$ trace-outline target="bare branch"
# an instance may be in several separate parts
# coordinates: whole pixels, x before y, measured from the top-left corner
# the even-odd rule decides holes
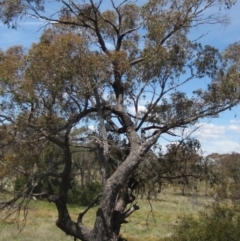
[[[97,195],[93,201],[82,211],[80,213],[78,217],[77,223],[80,224],[82,224],[82,221],[83,217],[88,211],[90,209],[97,203],[102,196],[102,194],[98,194],[100,195]]]

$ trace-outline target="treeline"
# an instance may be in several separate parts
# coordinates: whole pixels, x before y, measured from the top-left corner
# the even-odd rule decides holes
[[[171,237],[163,239],[167,241],[195,241],[208,240],[212,241],[225,240],[237,241],[239,237],[240,217],[239,211],[240,193],[240,153],[221,154],[215,153],[203,157],[200,142],[193,138],[186,138],[167,145],[164,152],[158,145],[148,153],[136,170],[128,180],[128,185],[136,191],[132,194],[132,198],[136,197],[151,200],[157,199],[166,186],[174,186],[184,195],[197,195],[201,188],[201,193],[214,198],[213,206],[206,212],[202,211],[197,219],[187,215],[181,218],[176,226]],[[47,200],[48,196],[59,192],[60,179],[58,175],[62,174],[64,160],[62,156],[62,150],[48,141],[44,145],[28,146],[15,144],[2,147],[0,176],[1,191],[11,191],[16,197],[19,193],[26,192],[35,199]],[[102,193],[101,170],[98,159],[100,145],[97,141],[99,133],[85,128],[75,128],[71,134],[71,145],[72,163],[71,180],[68,195],[68,204],[86,206]],[[111,145],[110,154],[110,173],[114,172],[117,167],[123,162],[129,150],[128,143],[118,139],[113,135],[108,136]],[[11,133],[5,133],[2,125],[0,134],[4,143],[11,141]],[[222,206],[220,201],[228,199],[232,201],[231,207]],[[25,135],[18,128],[17,135]]]
[[[164,152],[157,145],[153,151],[149,152],[139,166],[131,176],[128,181],[128,185],[135,188],[133,195],[140,198],[153,199],[157,199],[159,194],[165,184],[171,184],[179,189],[182,195],[197,193],[199,188],[199,183],[205,187],[205,195],[212,195],[217,200],[225,198],[231,198],[235,204],[240,200],[240,153],[222,154],[214,153],[205,157],[202,155],[201,146],[198,140],[193,138],[187,138],[167,145]],[[46,199],[49,193],[58,193],[60,175],[62,175],[64,161],[61,149],[49,142],[41,143],[37,145],[20,145],[16,144],[2,148],[1,159],[1,169],[0,176],[1,190],[13,191],[15,195],[22,192],[30,186],[35,188],[28,189],[28,193],[37,198]],[[71,143],[72,165],[71,178],[68,199],[68,203],[80,205],[88,205],[97,195],[101,193],[102,186],[101,171],[101,166],[98,159],[101,147],[97,141],[98,137],[98,133],[89,129],[83,128],[75,128],[71,134]],[[109,135],[108,138],[111,144],[110,157],[110,173],[113,173],[118,166],[124,161],[129,151],[128,144],[113,135]],[[11,133],[4,133],[4,129],[2,125],[1,132],[2,139],[7,143],[11,138]],[[26,135],[19,128],[16,135]]]

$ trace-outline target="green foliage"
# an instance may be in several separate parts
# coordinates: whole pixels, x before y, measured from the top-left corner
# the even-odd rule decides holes
[[[27,179],[25,176],[20,176],[17,178],[16,179],[14,183],[14,190],[18,192],[19,191],[21,191],[26,183]]]
[[[82,186],[75,180],[72,185],[72,187],[68,192],[68,203],[70,204],[83,206],[87,206],[102,190],[101,184],[97,182],[89,181],[86,185]],[[28,178],[22,175],[17,178],[16,179],[14,185],[14,190],[17,192],[21,192],[28,183]],[[43,180],[42,182],[37,185],[34,189],[34,193],[40,193],[47,189],[47,183]],[[56,178],[51,181],[52,183],[52,189],[53,193],[57,194],[58,192],[58,188],[59,182]]]
[[[21,176],[17,177],[14,183],[14,191],[17,192],[21,192],[25,189],[29,187],[30,185],[29,177],[24,175],[19,175]],[[46,190],[47,184],[43,181],[44,182],[40,182],[34,187],[31,188],[33,189],[28,189],[28,191],[25,191],[29,194],[31,192],[35,194],[38,194]],[[39,197],[41,197],[40,195]]]
[[[210,212],[199,212],[199,219],[195,219],[191,216],[186,216],[181,219],[180,224],[175,228],[175,232],[170,238],[166,238],[165,241],[209,241],[239,241],[240,233],[240,214],[233,209],[220,207],[221,206],[214,206]]]
[[[100,183],[96,182],[90,182],[85,185],[87,186],[82,187],[76,182],[75,182],[72,189],[69,190],[68,195],[68,203],[71,204],[77,205],[86,206],[99,194],[102,190]]]
[[[234,204],[238,204],[240,199],[240,194],[239,190],[240,184],[240,154],[238,153],[234,153],[234,152],[230,154],[221,154],[213,153],[207,157],[207,160],[210,161],[209,169],[211,169],[211,171],[214,177],[214,181],[213,183],[215,187],[216,192],[219,198],[222,199],[230,198],[233,202]]]

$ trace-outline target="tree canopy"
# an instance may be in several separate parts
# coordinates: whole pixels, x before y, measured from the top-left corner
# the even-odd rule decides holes
[[[27,51],[20,46],[15,46],[0,52],[0,90],[1,96],[0,115],[1,127],[8,135],[3,145],[11,145],[19,159],[18,169],[26,173],[23,167],[26,162],[29,170],[28,181],[24,189],[14,199],[2,204],[3,208],[14,203],[19,199],[25,198],[27,193],[34,194],[34,187],[44,179],[48,179],[49,189],[46,195],[49,201],[55,203],[58,211],[57,226],[69,235],[81,240],[97,240],[106,241],[118,239],[121,226],[131,214],[139,208],[134,201],[134,172],[163,134],[174,135],[176,129],[195,124],[200,118],[217,116],[221,112],[238,104],[240,99],[239,43],[233,43],[222,53],[213,46],[201,44],[199,39],[191,39],[189,34],[197,25],[223,23],[228,20],[220,14],[216,14],[207,10],[216,6],[229,8],[237,1],[229,0],[170,0],[152,0],[136,3],[125,0],[121,2],[115,1],[53,1],[55,13],[49,13],[48,1],[40,0],[5,0],[0,5],[0,19],[9,26],[16,27],[22,17],[30,16],[49,23],[40,40]],[[79,215],[78,220],[73,220],[68,211],[67,204],[68,192],[71,186],[73,165],[73,149],[79,147],[91,148],[91,144],[95,146],[100,166],[103,189],[97,213],[94,227],[90,229],[84,226],[82,218],[94,201]],[[38,159],[50,145],[54,145],[57,155],[51,155],[48,166],[40,164],[45,158]],[[51,178],[58,178],[58,191],[54,193],[51,187]],[[87,129],[82,135],[72,135],[75,126]],[[189,89],[188,83],[193,83],[194,90]],[[111,169],[113,161],[115,168]]]

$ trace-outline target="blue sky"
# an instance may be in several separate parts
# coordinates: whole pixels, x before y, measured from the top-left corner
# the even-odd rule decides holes
[[[193,133],[193,136],[197,137],[200,141],[205,155],[214,152],[223,153],[234,152],[240,152],[240,107],[238,106],[229,111],[227,111],[219,115],[219,118],[200,120],[198,125],[201,126],[198,130]],[[192,36],[199,36],[203,33],[209,33],[201,39],[201,43],[212,45],[222,50],[226,48],[228,44],[238,41],[240,41],[240,0],[231,10],[227,12],[231,20],[230,24],[226,26],[214,25],[205,25],[196,29],[192,34]],[[17,30],[10,29],[0,23],[0,49],[5,50],[12,45],[22,45],[28,49],[31,45],[31,44],[38,41],[43,29],[43,24],[37,20],[31,19],[25,19],[21,24]]]

